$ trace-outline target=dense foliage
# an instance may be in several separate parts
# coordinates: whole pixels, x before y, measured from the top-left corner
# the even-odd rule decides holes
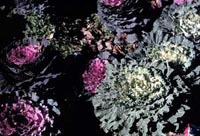
[[[158,10],[154,10],[150,0],[145,2],[141,0],[142,1],[122,0],[109,1],[103,0],[99,0],[98,3],[98,13],[99,19],[101,24],[107,28],[109,30],[118,34],[126,33],[130,34],[130,38],[131,37],[128,41],[129,43],[133,43],[139,40],[137,39],[140,38],[141,34],[142,31],[147,30],[152,27],[151,26],[152,22],[157,18],[157,13],[161,12]],[[170,1],[156,1],[158,2],[155,8],[160,8],[165,6],[165,5],[170,3]]]
[[[200,112],[199,106],[200,72],[200,0],[194,0],[123,0],[99,0],[90,6],[79,0],[70,1],[67,5],[64,1],[44,0],[0,0],[0,27],[2,31],[0,35],[0,135],[10,136],[14,135],[25,136],[67,136],[77,136],[81,135],[104,136],[173,136],[186,130],[188,134],[195,131],[187,131],[199,125],[200,120],[199,116]],[[87,13],[88,9],[97,8]],[[84,4],[78,5],[79,1]]]
[[[159,62],[149,63],[144,61],[140,63],[134,62],[127,63],[122,61],[121,63],[114,61],[113,64],[107,64],[107,71],[105,80],[102,83],[96,90],[97,94],[93,97],[92,101],[95,109],[95,113],[101,122],[101,126],[106,132],[111,131],[116,135],[121,135],[125,136],[133,134],[136,135],[164,135],[163,129],[170,124],[176,126],[176,131],[180,129],[178,121],[184,114],[190,108],[185,104],[186,100],[179,99],[188,93],[189,89],[179,75],[174,75],[173,70],[168,68],[164,62],[157,63]],[[175,111],[172,113],[171,108]]]
[[[185,123],[195,120],[185,120],[185,115],[189,115],[187,111],[196,106],[190,104],[193,103],[193,99],[197,99],[200,94],[196,91],[199,87],[199,58],[198,44],[194,41],[195,37],[190,37],[183,31],[178,31],[184,29],[176,29],[177,21],[181,21],[179,17],[175,22],[167,22],[169,18],[176,18],[180,12],[180,17],[186,15],[180,9],[187,11],[186,8],[198,8],[196,1],[192,3],[186,3],[179,7],[175,4],[165,8],[160,18],[154,24],[153,30],[149,33],[144,33],[144,40],[140,42],[143,44],[142,49],[139,49],[137,54],[143,57],[138,60],[124,61],[119,62],[115,61],[111,62],[111,64],[107,64],[106,78],[96,90],[97,94],[92,98],[95,114],[100,121],[101,125],[105,132],[112,132],[113,135],[127,136],[128,135],[166,135],[166,133],[170,131],[179,132],[183,131],[183,126],[187,126]],[[191,24],[187,24],[191,29],[187,28],[185,28],[186,33],[191,33],[193,28],[196,31],[192,34],[197,34],[196,28],[198,27],[197,23],[192,23],[196,27],[191,27]],[[194,18],[190,19],[187,16],[188,22],[193,21]],[[180,23],[180,27],[184,27],[183,24]],[[166,18],[165,13],[170,16]],[[193,111],[190,116],[194,114]]]

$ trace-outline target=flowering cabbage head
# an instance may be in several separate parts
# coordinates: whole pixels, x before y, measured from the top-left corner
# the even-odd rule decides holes
[[[186,14],[181,17],[179,21],[180,21],[179,24],[181,29],[185,35],[185,36],[189,37],[191,36],[195,39],[199,39],[200,35],[200,31],[199,33],[200,27],[200,14],[196,13],[188,13],[190,14]]]
[[[94,111],[96,116],[101,123],[100,124],[104,131],[113,133],[113,135],[118,136],[145,136],[149,135],[156,136],[164,136],[165,130],[169,124],[175,124],[176,131],[180,129],[177,120],[181,118],[189,108],[185,103],[186,95],[189,90],[180,76],[176,75],[173,70],[168,67],[166,63],[160,62],[149,62],[146,60],[142,60],[144,61],[138,62],[132,61],[128,63],[125,61],[121,61],[121,63],[114,61],[110,64],[106,64],[106,76],[99,87],[97,87],[95,96],[92,99],[92,103],[94,107]],[[184,96],[185,99],[177,102],[180,96]],[[175,111],[172,115],[171,110]]]
[[[47,69],[52,63],[55,59],[56,58],[55,54],[51,53],[48,49],[47,45],[49,44],[48,40],[44,39],[43,39],[23,38],[25,39],[14,40],[4,45],[5,47],[1,50],[0,51],[0,66],[3,71],[4,71],[6,79],[7,78],[12,79],[12,82],[18,81],[22,81],[44,73]],[[45,56],[48,54],[48,57]]]
[[[163,87],[165,83],[160,75],[158,74],[152,75],[153,71],[152,71],[147,68],[141,67],[137,67],[132,70],[129,69],[131,68],[125,67],[124,68],[119,75],[119,81],[121,81],[121,83],[117,83],[116,81],[116,88],[118,88],[118,85],[121,86],[121,91],[119,92],[121,99],[123,99],[124,102],[122,103],[126,103],[130,101],[130,98],[134,98],[136,99],[135,102],[129,102],[133,105],[142,105],[144,104],[143,100],[148,98],[148,102],[150,102],[157,97],[162,95],[163,91],[161,88]],[[129,97],[126,96],[129,95]]]
[[[39,45],[30,45],[26,46],[18,46],[18,47],[11,50],[7,55],[7,59],[8,63],[13,64],[14,64],[20,67],[24,65],[25,64],[31,63],[35,61],[39,56],[41,51],[41,46]]]
[[[176,4],[172,4],[171,6],[165,8],[162,13],[159,19],[158,18],[154,24],[154,28],[155,30],[159,30],[161,29],[169,33],[176,35],[182,35],[182,34],[190,40],[196,43],[199,43],[200,41],[200,31],[199,33],[200,27],[200,13],[198,8],[200,5],[200,4],[199,0],[193,0],[192,3],[193,4],[184,4],[180,5]],[[181,2],[182,0],[178,2],[182,3]]]
[[[103,2],[105,5],[114,6],[119,6],[125,1],[127,0],[103,0]]]
[[[173,67],[179,66],[182,71],[186,71],[191,65],[195,58],[196,54],[196,52],[194,44],[183,36],[181,35],[174,36],[170,36],[162,31],[161,30],[157,30],[157,31],[153,32],[155,31],[150,32],[149,36],[145,38],[148,45],[145,49],[146,51],[146,57],[151,59],[153,61],[163,61],[167,62]]]
[[[15,102],[11,103],[10,102],[6,103],[1,103],[0,108],[0,134],[4,136],[18,135],[23,136],[37,136],[41,134],[41,132],[45,130],[45,126],[50,120],[48,113],[47,107],[43,106],[39,107],[32,106],[34,105],[29,101],[23,100],[24,99],[19,99]]]
[[[101,81],[105,78],[106,67],[105,64],[106,66],[106,61],[104,60],[98,59],[100,58],[94,58],[96,59],[92,60],[89,66],[89,69],[82,74],[84,75],[82,75],[85,88],[87,90],[90,92],[95,93],[96,88],[100,85]]]

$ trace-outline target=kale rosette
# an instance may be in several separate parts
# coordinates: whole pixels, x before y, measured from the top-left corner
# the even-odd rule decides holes
[[[197,54],[197,50],[195,49],[195,45],[190,41],[187,39],[182,35],[172,36],[174,35],[167,34],[161,30],[156,30],[158,31],[152,31],[145,37],[145,41],[146,47],[144,48],[145,56],[151,60],[152,61],[164,61],[168,63],[172,68],[183,71],[187,71],[189,67],[191,67],[192,64],[196,58]]]
[[[107,70],[106,77],[103,81],[101,85],[96,89],[96,95],[92,99],[95,114],[100,121],[101,122],[101,126],[105,132],[111,132],[115,135],[123,136],[132,135],[165,135],[168,125],[174,125],[176,129],[173,131],[178,131],[180,126],[179,119],[184,116],[185,112],[190,109],[187,105],[186,101],[189,88],[185,84],[183,80],[178,75],[174,75],[173,69],[169,69],[166,63],[161,62],[148,63],[150,62],[144,61],[138,63],[133,61],[129,62],[122,61],[120,63],[114,60],[112,64],[107,64]],[[181,99],[182,96],[186,99]],[[172,108],[174,112],[171,112]]]

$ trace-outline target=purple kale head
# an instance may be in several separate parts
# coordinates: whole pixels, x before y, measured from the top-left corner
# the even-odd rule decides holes
[[[15,48],[12,49],[7,55],[7,59],[8,63],[13,64],[14,64],[20,67],[24,65],[25,64],[31,63],[35,61],[39,56],[41,51],[41,46],[36,44],[30,45],[32,44],[25,46],[19,46]]]
[[[119,6],[125,1],[127,0],[103,0],[103,3],[106,5],[111,6],[115,6],[113,7],[118,6]]]
[[[105,78],[106,66],[107,61],[106,60],[102,60],[98,58],[97,58],[93,60],[92,60],[89,66],[89,69],[82,74],[84,75],[82,75],[84,83],[85,89],[89,91],[90,92],[95,93],[96,88],[100,85],[101,81]]]
[[[38,136],[42,133],[41,132],[45,130],[45,126],[50,122],[50,119],[48,114],[48,110],[46,106],[35,107],[32,102],[21,99],[18,99],[14,102],[1,103],[0,108],[0,134],[4,136],[18,135],[23,136]]]

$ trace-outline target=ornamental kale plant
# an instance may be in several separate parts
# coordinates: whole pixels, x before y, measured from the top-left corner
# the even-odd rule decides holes
[[[194,2],[187,3],[180,5],[178,5],[174,4],[170,6],[165,8],[162,13],[160,18],[154,23],[154,28],[155,30],[160,29],[164,29],[166,32],[171,33],[174,35],[183,34],[183,35],[196,43],[199,43],[200,35],[199,37],[200,23],[200,13],[198,9],[200,5],[200,2],[198,1],[192,1]]]
[[[102,0],[98,0],[98,7],[97,9],[100,22],[105,28],[117,34],[120,34],[125,33],[130,34],[129,37],[128,41],[129,43],[133,43],[137,41],[141,34],[141,31],[146,30],[150,28],[151,24],[158,15],[159,10],[155,10],[155,12],[151,6],[151,0],[147,0],[147,2],[142,1],[124,0],[116,0],[110,1]],[[156,8],[160,8],[165,5],[170,3],[170,1],[156,1]]]
[[[146,57],[151,59],[153,61],[164,61],[169,63],[172,68],[175,68],[176,66],[180,66],[180,69],[178,70],[186,71],[191,65],[195,59],[197,55],[197,53],[194,47],[195,47],[193,43],[185,38],[185,37],[180,35],[176,36],[170,36],[169,34],[165,34],[162,30],[158,30],[156,31],[151,31],[145,39],[145,41],[147,45],[144,50],[145,50],[146,54]]]
[[[106,66],[105,66],[107,62],[106,60],[102,60],[98,58],[97,58],[93,60],[92,60],[89,66],[89,69],[84,72],[83,75],[82,75],[85,88],[87,90],[92,93],[95,93],[96,88],[100,85],[103,79],[105,78]]]
[[[5,48],[1,50],[1,54],[0,52],[1,57],[0,61],[1,65],[0,64],[1,70],[5,73],[3,74],[7,76],[10,78],[14,81],[15,80],[21,81],[25,79],[31,78],[40,73],[44,73],[44,72],[54,59],[50,60],[44,57],[48,49],[47,44],[48,46],[48,41],[44,39],[41,41],[36,40],[32,38],[25,38],[20,40],[15,40],[5,45]],[[49,55],[49,59],[54,57],[50,57],[50,52]]]
[[[7,59],[8,63],[13,64],[14,64],[21,67],[21,66],[25,64],[34,62],[37,58],[38,60],[39,54],[40,56],[41,48],[42,48],[41,45],[37,45],[38,44],[34,45],[20,46],[19,46],[16,48],[11,50],[9,54],[7,55]]]
[[[48,43],[48,41],[44,39],[41,41],[35,40],[37,39],[32,38],[28,37],[30,38],[26,38],[19,40],[14,40],[7,45],[2,51],[2,58],[4,58],[7,63],[11,65],[15,65],[16,66],[21,67],[24,65],[32,64],[32,63],[40,59],[42,53],[46,47]]]
[[[102,82],[102,83],[96,90],[96,95],[92,98],[92,102],[94,107],[94,111],[96,116],[101,122],[101,126],[105,132],[111,132],[115,135],[118,136],[141,135],[145,136],[150,135],[155,135],[164,136],[167,130],[167,126],[169,125],[176,126],[174,131],[178,131],[180,127],[179,119],[184,116],[185,112],[190,109],[187,105],[186,100],[189,89],[179,75],[175,75],[173,72],[173,69],[168,68],[167,64],[163,62],[158,62],[150,63],[144,60],[139,63],[133,61],[129,62],[121,61],[121,64],[115,60],[111,64],[107,64],[106,78]]]
[[[28,136],[26,135],[35,136],[39,136],[44,131],[47,124],[50,123],[50,119],[48,114],[48,110],[46,106],[42,105],[41,105],[38,107],[33,104],[32,101],[25,100],[23,99],[17,98],[14,100],[10,100],[4,103],[3,104],[1,99],[0,114],[0,120],[1,118],[0,127],[0,134],[4,136],[18,135],[23,136]]]
[[[7,45],[7,47],[1,50],[0,55],[1,56],[0,63],[0,94],[3,93],[17,92],[19,93],[20,92],[15,89],[24,90],[21,88],[31,88],[25,91],[26,93],[34,91],[32,89],[38,86],[43,87],[50,81],[48,80],[54,79],[61,75],[60,71],[52,71],[52,67],[54,66],[55,61],[57,58],[56,54],[49,49],[49,47],[46,47],[48,43],[46,40],[40,41],[35,40],[30,38],[28,39],[24,38],[24,39],[16,41],[14,41]]]

